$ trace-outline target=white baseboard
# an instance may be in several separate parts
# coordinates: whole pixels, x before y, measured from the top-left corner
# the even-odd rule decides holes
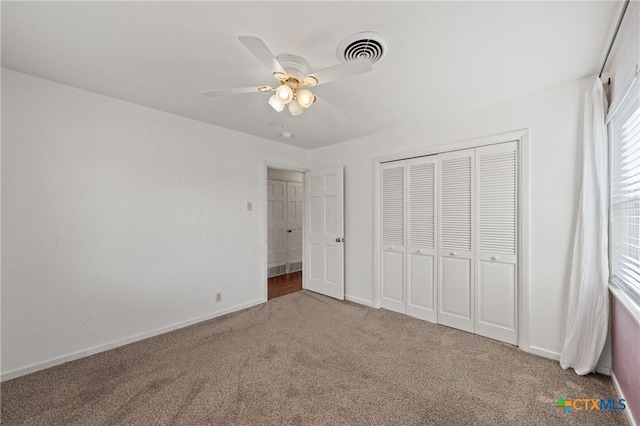
[[[353,296],[345,295],[345,300],[356,303],[364,305],[370,307],[374,307],[374,305],[372,301],[370,301]]]
[[[560,360],[561,354],[556,352],[551,351],[538,347],[534,346],[530,346],[527,348],[519,348],[525,351],[533,354],[558,361]],[[595,371],[601,374],[607,375],[611,375],[611,367],[606,365],[598,364],[595,369]]]
[[[0,381],[5,381],[48,368],[82,358],[152,337],[208,320],[257,305],[267,302],[264,298],[255,301],[235,306],[199,317],[183,321],[157,329],[141,333],[133,336],[99,345],[58,357],[24,367],[4,372],[0,376]]]
[[[603,364],[598,364],[595,369],[596,372],[605,375],[610,376],[612,371],[611,370],[611,366],[601,365]]]
[[[547,358],[555,360],[559,360],[561,355],[560,353],[555,352],[551,351],[538,347],[530,345],[528,349],[530,353]]]
[[[614,372],[612,370],[611,373],[611,378],[614,386],[621,400],[622,399],[626,399],[617,379]],[[628,407],[624,411],[631,426],[637,426],[637,424],[629,407],[627,406]]]

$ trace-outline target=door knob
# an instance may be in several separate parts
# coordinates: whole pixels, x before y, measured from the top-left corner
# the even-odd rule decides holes
[[[491,260],[492,259],[493,260],[497,260],[500,258],[497,256],[492,256]]]
[[[451,256],[456,256],[457,254],[457,252],[451,252]]]
[[[290,233],[293,231],[290,229],[286,231],[288,232],[286,233]]]
[[[339,242],[344,242],[344,238],[336,238],[336,242],[341,243]]]
[[[393,245],[389,247],[390,250],[394,250],[395,248]]]
[[[424,250],[422,249],[420,249],[416,252],[419,253],[424,253]]]

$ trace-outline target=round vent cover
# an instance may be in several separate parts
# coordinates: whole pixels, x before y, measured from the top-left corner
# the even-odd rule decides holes
[[[361,32],[352,35],[344,39],[339,45],[337,49],[337,55],[340,60],[344,62],[352,61],[361,57],[366,57],[372,64],[379,61],[385,56],[388,47],[386,40],[376,33],[372,32]]]

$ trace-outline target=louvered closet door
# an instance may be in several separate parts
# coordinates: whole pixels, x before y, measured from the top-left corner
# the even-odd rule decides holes
[[[516,142],[476,148],[477,194],[476,301],[476,333],[488,337],[513,344],[517,344],[517,195],[517,161]]]
[[[405,177],[406,163],[404,161],[381,164],[381,218],[382,230],[381,277],[381,307],[387,309],[402,313],[406,313],[404,290],[405,252],[405,206],[406,202],[405,193]]]
[[[436,181],[437,156],[432,156],[414,159],[407,162],[408,176],[408,228],[407,281],[407,298],[406,308],[407,314],[428,321],[437,322],[437,272],[436,227]]]
[[[438,182],[439,206],[438,285],[438,323],[464,330],[470,332],[474,332],[474,308],[473,221],[474,217],[473,206],[474,182],[473,176],[474,162],[474,149],[441,154],[438,156],[439,174]]]

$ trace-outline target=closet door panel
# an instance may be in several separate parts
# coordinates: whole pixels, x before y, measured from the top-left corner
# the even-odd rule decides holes
[[[471,259],[463,258],[441,256],[441,279],[444,284],[441,289],[442,293],[440,312],[446,316],[447,321],[446,325],[451,326],[473,332],[473,328],[469,329],[468,323],[473,320],[472,315],[471,279],[472,264]]]
[[[405,239],[405,217],[406,211],[405,182],[406,163],[401,161],[381,165],[381,213],[382,233],[381,276],[382,280],[381,297],[381,307],[398,312],[405,313],[406,309],[404,284],[405,258],[406,254]]]
[[[474,318],[475,300],[473,251],[474,243],[474,206],[473,202],[475,186],[474,181],[474,149],[446,153],[438,155],[439,228],[438,249],[439,264],[438,279],[438,319],[439,323],[471,332],[475,329]]]
[[[408,231],[409,253],[407,259],[406,287],[407,291],[407,314],[427,321],[436,322],[437,318],[436,302],[437,298],[437,253],[436,246],[437,228],[436,224],[437,212],[436,186],[437,182],[437,156],[428,156],[407,161],[408,177],[407,185],[408,199]]]
[[[287,259],[286,240],[285,236],[286,226],[286,182],[273,180],[267,180],[268,200],[267,212],[268,220],[268,263],[285,263]]]
[[[407,277],[408,287],[408,293],[407,314],[427,321],[436,322],[435,300],[434,295],[436,287],[435,276],[436,265],[435,264],[435,256],[416,253],[410,253],[408,257],[408,268],[409,272]]]
[[[517,344],[517,307],[518,303],[517,278],[517,147],[515,142],[476,148],[477,214],[477,223],[478,235],[476,252],[477,256],[476,279],[477,288],[476,309],[476,333],[488,337],[512,344]]]
[[[477,266],[478,282],[477,293],[477,334],[490,334],[488,337],[514,344],[511,334],[515,329],[516,323],[516,306],[515,302],[516,292],[516,265],[512,263],[506,263],[494,261],[479,260]],[[481,333],[485,327],[489,332]]]
[[[303,192],[303,187],[302,183],[287,182],[287,248],[288,254],[287,256],[288,262],[298,262],[302,260],[302,245],[303,223],[303,205],[304,201]]]
[[[400,252],[395,252],[391,250],[384,250],[382,254],[382,275],[383,285],[382,292],[383,308],[389,309],[398,312],[404,313],[403,287],[404,277],[404,253]]]

